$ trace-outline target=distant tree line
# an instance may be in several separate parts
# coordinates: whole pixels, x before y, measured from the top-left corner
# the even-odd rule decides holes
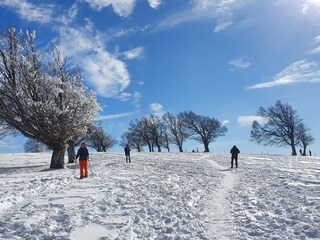
[[[128,131],[123,134],[121,138],[121,146],[128,144],[139,152],[142,151],[143,147],[147,147],[150,153],[156,151],[161,152],[163,148],[170,152],[170,144],[176,145],[180,152],[183,152],[183,145],[186,140],[191,139],[199,142],[203,144],[205,152],[209,152],[209,144],[220,136],[224,136],[228,129],[218,120],[212,117],[199,115],[191,111],[187,111],[180,113],[176,116],[168,112],[161,117],[154,115],[147,116],[131,121]]]

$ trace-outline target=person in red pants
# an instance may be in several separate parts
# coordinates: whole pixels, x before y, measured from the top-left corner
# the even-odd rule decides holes
[[[77,160],[79,157],[80,173],[80,179],[87,178],[88,176],[88,167],[89,153],[85,142],[82,142],[81,146],[78,150],[76,157]]]

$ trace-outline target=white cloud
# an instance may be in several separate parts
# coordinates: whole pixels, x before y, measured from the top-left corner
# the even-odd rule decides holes
[[[232,70],[237,69],[243,69],[248,68],[251,64],[251,63],[244,61],[243,57],[241,57],[239,58],[228,61],[230,62],[227,62],[235,68]]]
[[[253,122],[253,121],[257,121],[261,124],[263,124],[267,122],[268,121],[264,118],[260,116],[239,116],[237,119],[238,124],[242,127],[251,127]]]
[[[116,58],[116,56],[106,50],[104,46],[103,38],[99,32],[88,31],[92,26],[89,27],[79,28],[62,27],[60,31],[60,42],[63,52],[64,52],[71,56],[75,56],[77,61],[84,71],[87,77],[86,79],[94,86],[98,94],[105,97],[114,97],[121,94],[130,84],[130,77],[125,63]]]
[[[141,97],[141,93],[140,93],[136,91],[133,93],[133,102],[136,106],[136,107],[140,108],[139,102],[140,102]]]
[[[230,121],[229,120],[225,120],[222,122],[222,126],[224,126],[230,123]]]
[[[268,88],[297,83],[320,83],[320,67],[318,63],[314,62],[309,62],[306,60],[302,60],[294,63],[290,65],[278,74],[277,75],[272,81],[256,84],[247,88],[248,89]]]
[[[135,48],[129,51],[123,52],[124,57],[128,60],[137,59],[142,57],[144,53],[144,48],[142,47],[137,47],[139,48]]]
[[[310,11],[312,11],[316,9],[317,7],[318,9],[318,13],[320,13],[319,11],[320,9],[320,1],[318,0],[308,0],[303,4],[302,5],[302,12],[307,15],[309,15]]]
[[[135,112],[129,112],[127,113],[116,114],[110,115],[99,116],[97,119],[98,120],[110,120],[122,118],[130,116],[135,114]]]
[[[158,114],[162,114],[164,111],[163,106],[161,104],[157,103],[154,103],[150,104],[150,109],[153,113]]]
[[[128,17],[133,11],[136,1],[137,0],[84,0],[84,2],[87,2],[90,6],[92,8],[99,11],[104,8],[109,6],[113,6],[112,7],[115,13],[122,17]]]
[[[26,0],[1,0],[0,2],[0,6],[2,6],[10,8],[14,10],[22,19],[41,23],[47,23],[52,21],[53,17],[53,5],[45,5],[43,4],[39,5],[35,5],[31,3]]]
[[[132,94],[131,93],[123,92],[124,93],[120,93],[119,96],[116,97],[118,98],[122,101],[129,101],[130,98],[131,100]]]
[[[307,54],[320,54],[320,34],[319,36],[315,37],[313,41],[312,45],[315,45],[315,47],[307,52]]]
[[[192,3],[191,8],[185,9],[172,15],[165,19],[159,24],[158,28],[169,28],[186,22],[193,21],[212,20],[216,20],[216,25],[214,29],[215,33],[226,29],[233,24],[235,15],[240,13],[244,6],[249,5],[254,0],[193,0]]]
[[[155,9],[156,9],[161,5],[162,1],[163,0],[148,0],[149,2],[150,7],[154,8]]]

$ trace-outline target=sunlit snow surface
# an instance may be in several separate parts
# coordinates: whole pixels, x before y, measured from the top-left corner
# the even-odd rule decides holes
[[[5,154],[0,156],[0,239],[50,239],[91,240],[121,239],[125,240],[136,239],[215,239],[219,240],[228,239],[320,239],[320,158],[265,155],[239,155],[239,169],[230,170],[229,154],[181,153],[132,153],[132,164],[126,164],[123,153],[91,153],[89,178],[80,180],[77,166],[72,164],[61,170],[49,170],[50,154]]]

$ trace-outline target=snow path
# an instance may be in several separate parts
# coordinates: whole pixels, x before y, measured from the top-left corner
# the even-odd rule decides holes
[[[232,208],[230,202],[230,198],[229,200],[230,193],[238,182],[238,177],[235,172],[228,168],[221,169],[223,168],[216,161],[208,161],[214,169],[220,169],[224,177],[222,181],[219,186],[218,190],[211,197],[213,198],[208,201],[208,205],[209,211],[213,212],[211,222],[212,222],[211,227],[209,231],[210,239],[227,240],[232,239],[236,239],[236,234],[233,227],[234,223],[234,219],[231,213]]]

